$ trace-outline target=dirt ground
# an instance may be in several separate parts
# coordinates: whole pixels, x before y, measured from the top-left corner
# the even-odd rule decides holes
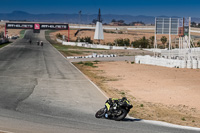
[[[163,121],[176,124],[187,126],[200,127],[200,103],[199,105],[200,97],[200,80],[199,76],[200,74],[200,70],[189,69],[167,68],[163,67],[146,65],[134,64],[127,62],[101,62],[95,63],[96,67],[92,67],[79,64],[74,64],[84,73],[96,84],[110,97],[116,97],[120,98],[124,96],[128,97],[134,106],[130,113],[130,115],[136,118]]]

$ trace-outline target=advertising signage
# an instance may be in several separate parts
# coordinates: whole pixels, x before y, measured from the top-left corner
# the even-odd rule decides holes
[[[179,27],[183,27],[183,18],[179,18]]]
[[[184,35],[188,35],[187,36],[189,35],[189,30],[190,18],[184,18]]]
[[[34,29],[36,30],[40,30],[40,24],[34,24]]]
[[[40,29],[48,29],[61,30],[68,30],[68,24],[40,24]]]
[[[173,35],[177,35],[178,33],[179,19],[177,18],[156,18],[156,34],[169,34],[169,33]]]
[[[179,29],[178,34],[180,36],[184,36],[184,23],[183,18],[179,18],[179,27],[178,31]]]
[[[34,25],[35,24],[25,23],[6,23],[6,28],[9,29],[33,29]]]
[[[35,23],[37,24],[29,23],[6,23],[6,28],[9,29],[29,29],[40,30],[44,30],[48,29],[53,30],[68,30],[68,24],[41,24]]]

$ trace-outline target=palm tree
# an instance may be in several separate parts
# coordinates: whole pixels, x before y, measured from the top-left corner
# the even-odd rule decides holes
[[[167,38],[164,36],[162,36],[161,39],[161,41],[164,46],[165,48],[166,46],[165,45],[167,41]]]
[[[150,40],[150,45],[151,43],[150,47],[152,48],[154,44],[155,38],[156,37],[152,36],[148,39]]]

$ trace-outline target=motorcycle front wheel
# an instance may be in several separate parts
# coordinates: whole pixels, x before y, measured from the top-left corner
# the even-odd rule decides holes
[[[120,114],[114,118],[117,122],[118,121],[122,120],[126,117],[127,113],[128,112],[124,109],[121,109],[120,112]]]
[[[95,116],[96,118],[100,118],[104,117],[105,113],[105,108],[104,108],[100,109],[100,110],[96,112]]]

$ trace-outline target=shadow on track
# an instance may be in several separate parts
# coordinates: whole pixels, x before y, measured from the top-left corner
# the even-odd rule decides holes
[[[127,122],[131,122],[140,121],[143,119],[130,118],[126,118],[121,121]]]

